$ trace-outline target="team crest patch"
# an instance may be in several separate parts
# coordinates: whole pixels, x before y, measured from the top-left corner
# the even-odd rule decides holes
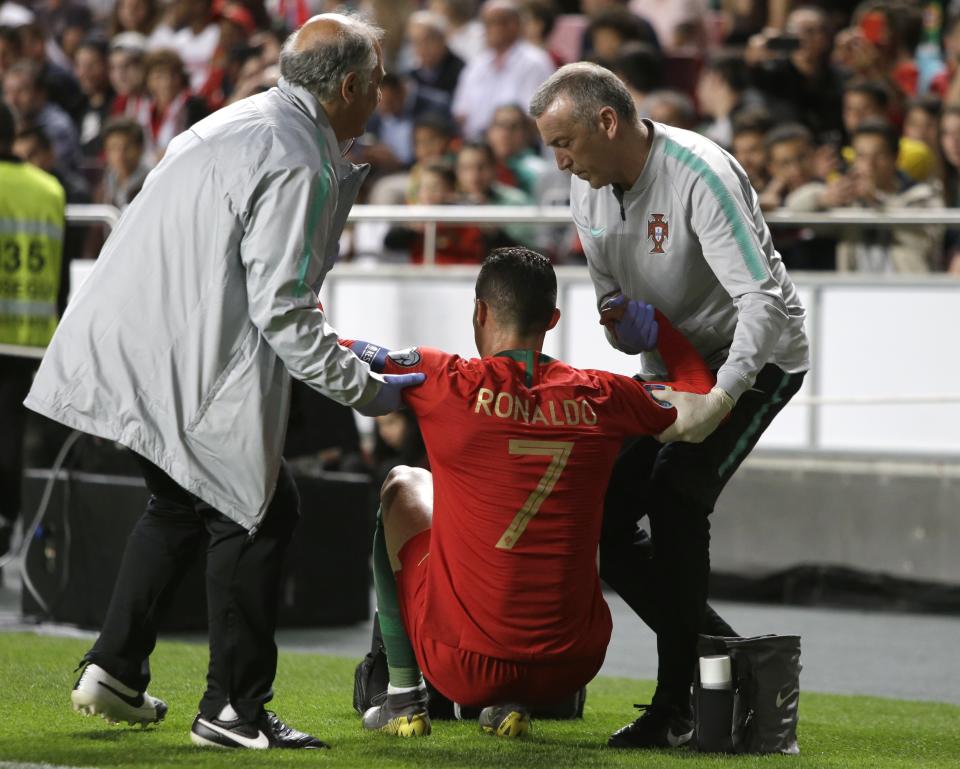
[[[653,243],[653,249],[649,252],[652,254],[661,254],[665,253],[663,247],[665,241],[669,235],[669,225],[663,218],[665,214],[651,214],[652,218],[648,223],[648,238],[652,239]]]
[[[417,365],[421,360],[421,356],[417,348],[406,348],[408,349],[388,352],[389,359],[399,366],[406,367],[412,367]]]

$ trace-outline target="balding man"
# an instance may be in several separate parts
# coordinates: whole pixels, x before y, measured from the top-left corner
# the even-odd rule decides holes
[[[513,0],[487,0],[480,12],[485,31],[486,49],[468,63],[461,75],[454,96],[452,112],[461,125],[466,139],[480,139],[491,123],[497,107],[508,104],[527,104],[539,85],[555,70],[554,64],[546,52],[522,38],[520,6]]]
[[[366,171],[341,158],[350,140],[361,134],[378,101],[383,71],[378,28],[332,13],[312,18],[285,43],[280,64],[282,79],[277,87],[223,109],[176,137],[113,233],[51,343],[26,402],[27,407],[74,428],[121,443],[136,452],[151,498],[129,539],[101,635],[83,660],[85,668],[71,695],[74,708],[115,721],[148,724],[164,719],[167,704],[146,692],[157,626],[173,587],[200,546],[206,544],[210,653],[207,687],[192,727],[191,741],[204,746],[259,748],[324,748],[319,739],[290,728],[263,707],[271,698],[277,658],[274,634],[281,562],[299,513],[296,488],[281,458],[292,375],[338,402],[374,415],[397,408],[402,388],[423,377],[379,377],[339,343],[318,302],[319,286],[336,259],[339,235]]]

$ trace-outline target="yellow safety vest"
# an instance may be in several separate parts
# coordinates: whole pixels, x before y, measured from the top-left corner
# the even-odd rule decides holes
[[[29,164],[1,159],[0,164],[0,343],[29,346],[46,346],[50,342],[57,324],[57,300],[60,282],[65,220],[65,193],[59,182],[51,175]]]

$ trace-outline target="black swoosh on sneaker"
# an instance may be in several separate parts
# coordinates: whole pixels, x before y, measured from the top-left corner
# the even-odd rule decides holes
[[[144,703],[144,699],[143,694],[138,694],[134,697],[123,693],[103,681],[97,681],[98,685],[102,686],[120,699],[128,705],[134,708],[140,708]]]

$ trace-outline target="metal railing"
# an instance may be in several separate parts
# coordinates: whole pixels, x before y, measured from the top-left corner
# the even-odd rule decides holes
[[[457,205],[432,206],[412,205],[355,205],[348,218],[349,222],[419,223],[424,225],[424,264],[435,264],[437,227],[441,224],[523,224],[560,225],[573,223],[568,206],[479,206]],[[960,225],[960,209],[951,208],[909,209],[882,212],[856,208],[839,208],[827,212],[799,213],[782,209],[765,214],[765,219],[770,228],[789,227],[808,227],[823,229],[858,227],[889,227],[909,225]]]

